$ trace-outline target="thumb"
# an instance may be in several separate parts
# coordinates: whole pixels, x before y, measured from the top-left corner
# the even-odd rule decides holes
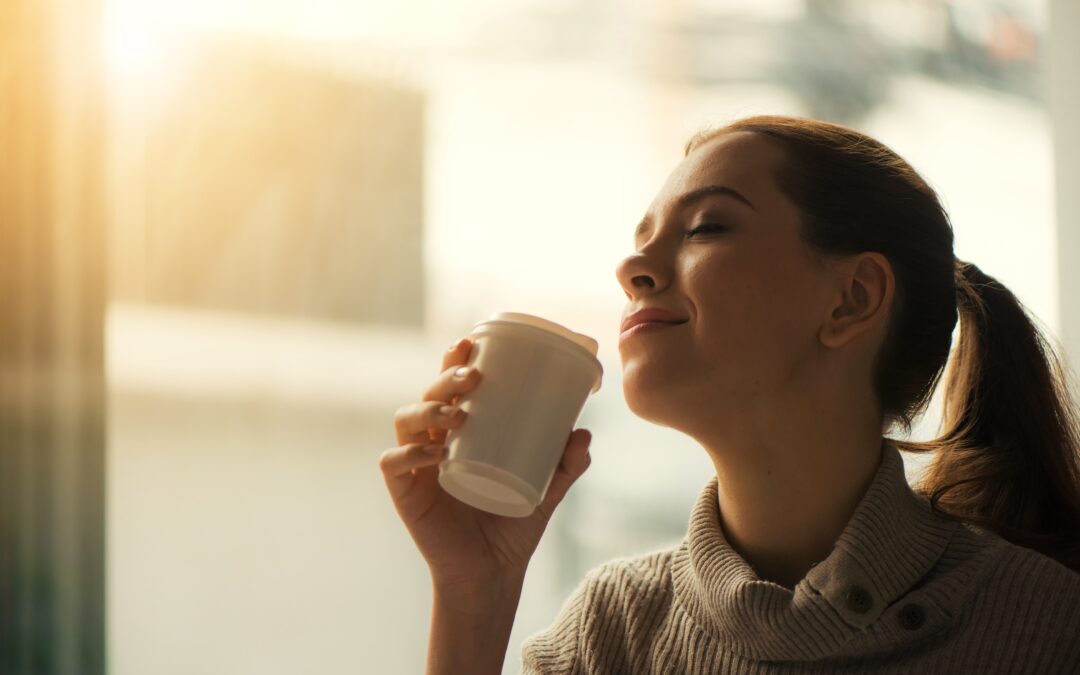
[[[555,472],[543,501],[538,505],[537,510],[545,521],[549,519],[554,510],[565,496],[570,488],[591,464],[591,457],[588,451],[591,443],[591,432],[586,429],[576,429],[570,435],[562,458]]]

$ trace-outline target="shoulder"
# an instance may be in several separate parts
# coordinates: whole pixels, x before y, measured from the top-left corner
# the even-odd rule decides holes
[[[523,673],[580,673],[584,666],[582,653],[588,652],[590,661],[598,658],[612,666],[623,660],[627,647],[623,639],[630,634],[641,635],[666,614],[663,610],[671,601],[671,561],[675,548],[671,547],[637,556],[613,559],[591,569],[564,603],[554,622],[546,629],[527,638],[522,647]]]
[[[1010,542],[997,535],[965,524],[966,533],[972,534],[986,546],[985,567],[975,594],[974,614],[993,619],[995,624],[1006,625],[1014,638],[1042,652],[1054,652],[1080,664],[1080,644],[1076,640],[1076,626],[1080,624],[1080,574],[1045,554]]]
[[[990,594],[1002,591],[1020,592],[1027,598],[1040,601],[1058,598],[1076,604],[1080,603],[1080,573],[1069,568],[1053,558],[1037,551],[1008,541],[998,535],[965,523],[966,534],[981,542],[986,549],[988,562],[984,588]]]
[[[658,594],[663,594],[670,589],[671,583],[670,571],[674,548],[668,548],[643,555],[613,559],[589,571],[582,585],[590,601],[590,606],[595,612],[606,607],[630,607],[644,602]]]

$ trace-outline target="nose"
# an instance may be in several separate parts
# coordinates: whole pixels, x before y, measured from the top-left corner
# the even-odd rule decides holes
[[[664,272],[647,256],[643,250],[632,254],[623,259],[616,267],[616,277],[628,299],[633,300],[649,290],[653,292],[668,282],[669,274]]]

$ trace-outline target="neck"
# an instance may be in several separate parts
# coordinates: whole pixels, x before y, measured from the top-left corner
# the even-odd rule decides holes
[[[813,565],[827,557],[873,479],[880,463],[882,438],[881,419],[870,404],[873,396],[823,397],[820,390],[817,396],[802,393],[778,404],[774,397],[760,410],[742,409],[738,424],[726,425],[728,429],[739,429],[742,434],[727,434],[704,444],[714,464],[718,478],[720,523],[731,546],[763,579],[793,589]]]

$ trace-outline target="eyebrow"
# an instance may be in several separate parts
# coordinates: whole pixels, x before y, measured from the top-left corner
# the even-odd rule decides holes
[[[735,189],[721,185],[708,185],[683,194],[676,198],[674,205],[674,210],[681,210],[686,208],[696,201],[708,196],[721,195],[733,198],[756,211],[756,207],[743,195]],[[647,215],[637,226],[634,233],[635,243],[638,237],[649,228],[649,219]]]

